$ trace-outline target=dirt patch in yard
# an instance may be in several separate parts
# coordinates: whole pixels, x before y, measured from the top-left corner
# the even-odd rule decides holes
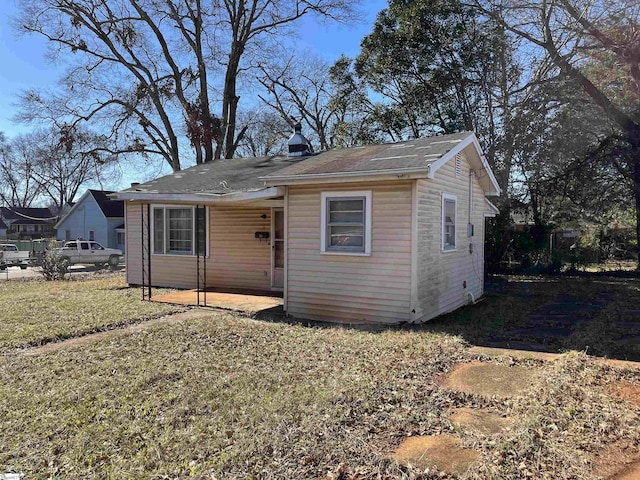
[[[470,362],[472,363],[461,364],[448,374],[444,381],[444,387],[467,393],[490,397],[494,396],[507,398],[521,395],[530,388],[536,375],[536,370],[519,366],[511,366],[482,362]]]
[[[635,405],[635,406],[640,407],[640,385],[636,385],[623,381],[621,381],[611,384],[608,390],[610,394],[616,397]]]
[[[487,435],[491,435],[499,433],[513,423],[512,419],[503,417],[497,414],[483,410],[463,407],[453,410],[449,418],[452,422],[460,427],[465,433],[471,430]]]
[[[593,472],[595,476],[601,477],[607,480],[636,480],[640,478],[640,451],[637,446],[621,442],[617,442],[610,445],[595,457],[593,463]]]
[[[444,435],[435,435],[433,436],[419,436],[407,438],[395,451],[393,456],[400,464],[412,465],[422,469],[435,467],[440,471],[455,475],[463,475],[475,461],[479,458],[480,454],[476,451],[463,447],[460,438]]]

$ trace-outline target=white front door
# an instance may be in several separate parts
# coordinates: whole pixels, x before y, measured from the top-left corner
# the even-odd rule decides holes
[[[285,239],[284,216],[284,211],[280,208],[276,208],[272,210],[271,246],[272,248],[272,267],[271,286],[275,289],[282,289],[284,285],[284,243]]]

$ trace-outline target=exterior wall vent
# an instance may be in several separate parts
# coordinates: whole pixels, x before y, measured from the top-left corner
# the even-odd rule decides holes
[[[291,157],[304,156],[309,154],[309,144],[307,139],[302,135],[301,130],[301,125],[299,122],[294,125],[294,133],[288,142],[288,156]]]
[[[457,153],[455,157],[455,173],[457,178],[461,176],[462,174],[462,158],[460,153]]]

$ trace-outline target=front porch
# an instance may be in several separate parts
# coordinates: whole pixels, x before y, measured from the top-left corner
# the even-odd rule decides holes
[[[281,293],[272,291],[246,290],[226,290],[214,289],[200,290],[195,289],[191,290],[185,290],[162,295],[152,296],[150,301],[183,305],[188,305],[223,309],[238,312],[252,316],[262,313],[268,310],[282,310],[283,302]]]

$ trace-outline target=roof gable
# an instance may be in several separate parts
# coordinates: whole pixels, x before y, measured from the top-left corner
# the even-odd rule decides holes
[[[502,191],[486,159],[474,134],[471,134],[461,141],[456,143],[451,149],[431,164],[429,170],[429,178],[434,178],[438,170],[461,153],[464,152],[467,159],[471,167],[476,173],[479,181],[486,195],[495,196],[499,196]]]
[[[124,202],[121,200],[114,200],[109,197],[109,195],[115,192],[88,189],[73,205],[53,228],[59,229],[76,210],[89,199],[93,199],[98,206],[105,217],[106,218],[124,218]]]

